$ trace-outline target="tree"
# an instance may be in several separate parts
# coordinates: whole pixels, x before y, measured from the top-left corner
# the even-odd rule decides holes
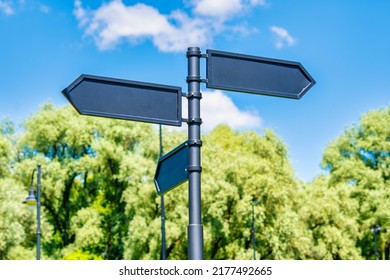
[[[34,212],[30,211],[25,205],[21,204],[25,198],[27,193],[24,188],[17,184],[15,180],[11,179],[0,179],[0,213],[2,213],[0,221],[0,259],[18,259],[33,258],[34,254],[33,250],[24,249],[35,244],[35,238],[36,226],[34,216]]]
[[[85,252],[88,258],[98,258],[119,259],[123,258],[124,240],[126,236],[128,221],[125,210],[126,203],[121,196],[129,184],[142,181],[143,176],[134,170],[133,174],[123,174],[122,170],[129,171],[125,158],[140,158],[147,157],[146,162],[157,158],[157,149],[154,154],[148,148],[153,141],[148,141],[153,129],[149,126],[116,120],[80,116],[70,107],[55,108],[52,104],[46,104],[41,109],[39,113],[30,117],[25,123],[25,131],[20,138],[18,163],[15,168],[18,179],[26,183],[29,173],[38,162],[42,165],[42,200],[43,216],[52,227],[50,232],[43,233],[43,245],[46,253],[55,258],[61,258],[79,252]],[[85,239],[93,233],[100,233],[97,237],[85,243]],[[87,218],[93,218],[94,222],[90,222],[88,227],[83,225]]]
[[[295,195],[298,190],[297,180],[294,178],[293,171],[288,159],[286,146],[282,142],[274,133],[268,130],[261,136],[254,132],[236,133],[226,126],[220,126],[207,135],[204,140],[203,205],[204,212],[206,257],[212,259],[252,259],[252,252],[251,207],[254,199],[258,201],[255,211],[257,254],[258,258],[265,259],[299,259],[304,258],[302,247],[301,224],[297,215],[298,202]]]
[[[206,259],[252,259],[254,243],[256,258],[265,259],[348,259],[373,258],[373,235],[370,229],[377,224],[383,227],[378,240],[380,258],[388,258],[388,194],[389,159],[388,155],[389,130],[385,123],[376,125],[384,116],[369,117],[349,130],[325,150],[323,164],[330,174],[320,176],[310,184],[301,183],[295,176],[289,160],[287,146],[271,131],[266,129],[262,135],[252,132],[237,132],[223,124],[202,137],[202,210],[204,233],[204,251]],[[0,182],[7,190],[11,185],[24,186],[23,197],[31,180],[31,173],[38,163],[42,165],[42,243],[45,258],[59,259],[160,259],[160,199],[155,190],[153,179],[159,154],[157,129],[154,125],[110,119],[80,116],[70,107],[55,108],[52,104],[45,104],[38,113],[29,117],[24,125],[25,131],[15,141],[13,137],[0,137]],[[165,194],[167,253],[169,259],[187,259],[188,191],[186,183]],[[11,212],[0,221],[16,220],[18,229],[8,241],[4,258],[20,258],[22,250],[32,251],[35,244],[31,234],[34,221],[27,221],[28,212]],[[165,129],[164,134],[164,148],[167,152],[185,141],[187,137],[184,133]],[[0,197],[0,208],[11,196],[4,198]],[[252,207],[253,207],[255,231],[252,224]],[[14,192],[20,192],[23,188],[14,187]],[[12,131],[9,126],[1,131]]]
[[[125,158],[124,165],[123,176],[134,174],[130,183],[124,194],[124,199],[126,202],[126,212],[129,220],[127,238],[124,257],[127,259],[159,259],[161,250],[161,201],[156,192],[153,180],[157,162],[159,149],[157,132],[155,135],[147,140],[141,143],[147,146],[141,150],[145,151],[149,151],[149,154],[144,152],[136,156]],[[187,226],[188,222],[187,197],[187,188],[184,184],[168,192],[165,197],[166,232],[167,254],[168,259],[187,259]],[[173,149],[185,140],[186,136],[180,132],[174,132],[164,129],[163,146],[166,151]],[[149,160],[151,152],[153,161]]]
[[[263,259],[305,258],[300,232],[305,228],[297,214],[298,202],[295,198],[295,192],[299,189],[288,160],[286,147],[272,132],[266,131],[263,137],[253,132],[238,133],[225,126],[220,126],[203,137],[202,158],[202,210],[203,218],[205,259],[252,259],[251,205],[254,198],[260,201],[255,209],[256,221],[257,256]],[[153,187],[146,178],[144,185],[135,185],[126,190],[126,206],[130,218],[128,239],[125,250],[125,257],[132,259],[159,259],[160,241],[160,202]],[[167,250],[169,259],[187,259],[188,194],[187,184],[183,184],[165,194]],[[166,151],[172,149],[185,140],[185,135],[173,134],[164,130],[164,139],[168,139],[164,145]]]
[[[379,235],[378,244],[379,259],[390,259],[390,139],[390,108],[371,111],[362,116],[359,124],[353,125],[345,130],[345,132],[332,142],[326,149],[323,156],[322,165],[329,174],[329,186],[335,188],[342,186],[347,186],[351,189],[349,197],[358,203],[358,217],[356,218],[359,225],[359,235],[356,241],[357,246],[359,247],[363,256],[368,259],[375,259],[374,250],[374,238],[372,230],[374,226],[380,225],[382,229]]]
[[[26,194],[21,186],[14,180],[10,178],[11,172],[11,163],[15,150],[13,145],[13,140],[14,132],[13,125],[9,120],[5,120],[0,123],[0,211],[1,215],[0,224],[0,259],[9,259],[20,258],[21,251],[27,256],[32,256],[31,252],[23,249],[23,245],[28,242],[28,236],[26,233],[33,229],[33,220],[32,215],[22,203]]]
[[[0,179],[3,178],[1,179],[7,178],[10,174],[10,165],[13,152],[14,154],[14,149],[12,143],[12,141],[14,133],[14,129],[13,125],[11,121],[7,119],[6,119],[1,122],[0,123]]]
[[[302,205],[299,210],[299,215],[306,225],[306,230],[310,237],[310,243],[306,253],[306,259],[317,259],[321,260],[328,259],[361,259],[360,249],[356,247],[356,241],[359,235],[359,227],[356,218],[358,215],[358,203],[351,198],[351,189],[347,184],[337,186],[337,188],[329,186],[329,177],[321,175],[317,177],[313,182],[304,186],[301,193],[301,201]]]

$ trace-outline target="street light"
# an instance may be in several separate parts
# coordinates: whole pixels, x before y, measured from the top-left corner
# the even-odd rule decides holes
[[[255,221],[254,210],[254,206],[258,204],[258,200],[257,199],[253,199],[252,202],[252,236],[253,254],[253,260],[256,260],[256,232]]]
[[[37,210],[37,218],[36,247],[36,259],[40,261],[40,239],[41,235],[40,226],[41,223],[40,218],[41,198],[40,199],[41,193],[41,165],[38,165],[33,171],[31,177],[31,183],[28,197],[25,199],[23,203],[27,204],[29,206],[34,207],[36,204]],[[37,173],[37,195],[35,195],[34,187],[33,185],[35,170]]]
[[[375,259],[377,259],[377,234],[379,234],[381,230],[381,227],[379,225],[375,225],[372,229],[372,231],[374,235],[374,249]]]

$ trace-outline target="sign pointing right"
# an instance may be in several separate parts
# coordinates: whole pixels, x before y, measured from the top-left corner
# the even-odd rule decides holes
[[[300,63],[296,62],[259,57],[225,52],[212,50],[207,50],[207,87],[210,88],[243,92],[280,97],[299,99],[315,84],[315,81]]]

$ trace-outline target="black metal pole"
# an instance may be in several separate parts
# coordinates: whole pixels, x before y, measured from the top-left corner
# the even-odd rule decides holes
[[[377,260],[377,234],[375,230],[374,231],[374,250],[375,260]]]
[[[165,210],[164,195],[162,195],[160,196],[161,206],[161,235],[162,233],[161,240],[161,258],[162,260],[166,260],[166,245],[165,226]],[[159,153],[160,159],[163,155],[162,134],[162,126],[160,123],[159,128],[159,138],[160,146]]]
[[[37,169],[37,232],[36,251],[36,259],[39,260],[40,260],[41,240],[41,219],[40,215],[41,209],[41,166],[42,165],[38,164]]]
[[[378,256],[377,243],[377,234],[379,234],[381,230],[381,227],[379,225],[375,225],[372,230],[374,235],[374,249],[375,259],[376,261],[378,259],[377,254]]]
[[[252,237],[253,253],[253,260],[256,260],[256,238],[255,234],[256,234],[255,226],[254,209],[255,202],[253,200],[252,202]]]
[[[200,115],[200,100],[202,96],[200,90],[200,84],[201,80],[200,75],[200,63],[201,53],[199,47],[189,47],[186,54],[188,61],[188,77],[187,75],[188,91],[187,95],[188,101],[188,135],[189,157],[189,161],[187,169],[188,175],[189,185],[188,189],[189,211],[188,240],[188,256],[190,260],[203,260],[203,228],[201,220],[201,154],[200,149],[202,144],[200,134],[200,126],[202,122]]]

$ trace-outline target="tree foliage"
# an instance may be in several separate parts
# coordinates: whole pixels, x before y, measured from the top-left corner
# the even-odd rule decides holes
[[[8,259],[19,258],[19,254],[22,250],[27,255],[29,255],[28,250],[23,250],[23,246],[29,245],[29,236],[25,233],[32,228],[31,218],[33,213],[31,213],[21,205],[21,203],[25,197],[22,197],[25,193],[23,189],[14,179],[10,178],[11,172],[11,168],[10,164],[15,153],[15,149],[12,144],[14,131],[12,123],[8,120],[6,120],[0,123],[0,211],[1,215],[0,222],[0,259]]]
[[[267,130],[262,133],[234,131],[225,124],[202,136],[202,219],[204,230],[204,259],[252,259],[254,255],[261,259],[374,259],[374,251],[372,227],[379,224],[382,229],[378,236],[378,257],[389,259],[390,250],[389,219],[390,109],[368,112],[359,123],[349,128],[329,145],[324,152],[322,164],[326,172],[307,184],[296,178],[288,156],[288,148],[274,132]],[[155,190],[153,179],[159,154],[158,131],[154,125],[110,119],[80,116],[70,107],[57,107],[45,103],[37,114],[32,115],[25,121],[23,133],[16,135],[11,122],[7,120],[1,123],[0,148],[0,259],[34,258],[36,224],[33,213],[22,204],[31,183],[31,173],[39,163],[42,167],[42,256],[47,259],[159,259],[161,242],[161,201]],[[168,259],[187,259],[188,194],[187,183],[165,194],[165,216]],[[164,151],[170,151],[188,138],[184,133],[164,129]]]
[[[40,112],[27,120],[25,124],[25,132],[18,143],[20,151],[16,173],[24,178],[27,171],[32,169],[33,163],[37,161],[42,165],[42,203],[46,220],[53,226],[52,231],[46,235],[44,246],[49,255],[67,258],[67,254],[72,254],[78,250],[85,251],[99,258],[118,259],[123,258],[124,246],[128,221],[125,210],[126,203],[122,196],[127,187],[136,182],[141,182],[144,175],[136,167],[135,162],[127,160],[141,158],[147,162],[156,160],[157,154],[149,151],[150,141],[147,141],[152,130],[150,126],[108,119],[81,117],[72,109],[68,107],[56,108],[48,104],[43,106]],[[124,175],[124,170],[130,171]]]
[[[257,256],[263,259],[285,259],[302,258],[300,249],[293,245],[299,242],[298,226],[298,219],[295,211],[297,207],[295,197],[298,187],[293,175],[293,171],[287,157],[287,150],[284,144],[270,131],[266,131],[262,137],[253,132],[238,133],[225,126],[220,126],[205,137],[203,153],[204,157],[203,164],[204,168],[203,177],[203,206],[204,212],[206,256],[211,259],[250,259],[252,255],[252,246],[253,234],[256,234]],[[252,205],[256,200],[258,204],[254,206],[255,220],[257,230],[253,233],[252,226]]]
[[[390,145],[390,108],[380,110],[374,110],[369,112],[362,116],[360,123],[347,128],[345,132],[330,144],[324,152],[322,164],[325,169],[329,172],[329,188],[339,188],[342,186],[349,188],[349,199],[358,204],[358,211],[355,217],[358,224],[358,228],[359,234],[355,240],[364,258],[373,259],[375,255],[373,242],[374,238],[372,230],[378,224],[382,229],[379,235],[378,246],[379,259],[390,259]]]
[[[356,220],[358,213],[358,206],[356,202],[350,198],[351,192],[349,186],[345,185],[341,185],[337,188],[329,188],[329,177],[323,176],[318,176],[312,183],[305,186],[302,193],[302,206],[298,213],[306,225],[306,230],[309,234],[310,243],[307,252],[306,258],[311,259],[327,260],[332,259],[352,259],[356,260],[361,258],[360,252],[356,245],[356,240],[359,234],[359,229]]]

